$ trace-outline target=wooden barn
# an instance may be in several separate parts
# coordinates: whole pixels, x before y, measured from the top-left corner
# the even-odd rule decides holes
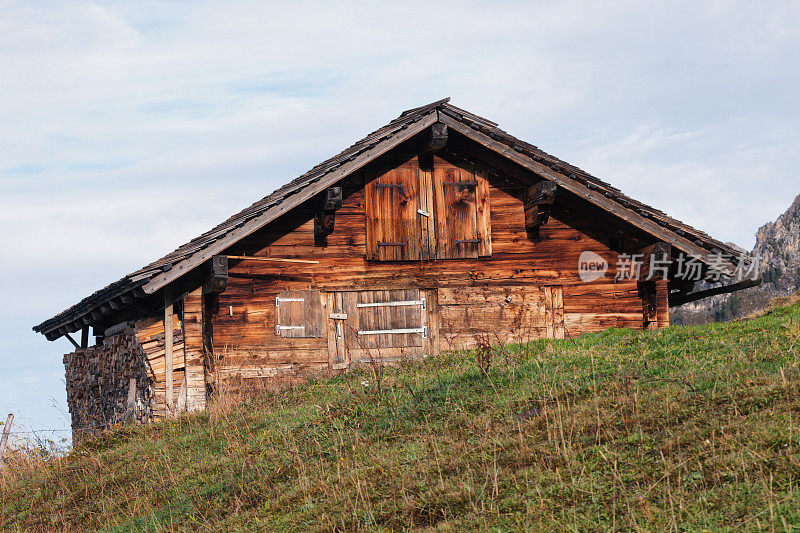
[[[179,411],[202,409],[215,390],[252,383],[270,386],[343,370],[357,364],[394,362],[487,343],[514,343],[540,338],[563,338],[613,327],[656,328],[668,325],[668,306],[748,286],[750,280],[736,282],[736,268],[751,263],[739,251],[626,195],[607,183],[502,131],[495,123],[453,106],[448,99],[403,112],[398,118],[175,251],[105,287],[33,328],[51,341],[65,336],[76,348],[64,357],[69,406],[76,435],[125,421],[146,421]],[[680,269],[691,262],[701,277],[735,281],[710,291],[693,292],[694,281],[680,277]],[[632,257],[638,276],[622,275]]]

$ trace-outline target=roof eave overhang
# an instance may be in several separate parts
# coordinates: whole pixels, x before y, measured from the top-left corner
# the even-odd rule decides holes
[[[220,253],[241,239],[257,231],[280,216],[329,187],[400,144],[428,128],[438,120],[438,114],[435,109],[412,123],[401,133],[383,140],[351,161],[347,162],[321,178],[314,184],[298,190],[292,197],[268,209],[260,215],[246,222],[206,248],[175,264],[171,269],[152,278],[142,287],[145,293],[152,294]]]
[[[666,242],[679,250],[691,255],[708,265],[713,264],[727,276],[735,276],[737,266],[727,261],[720,261],[711,251],[701,247],[676,233],[650,220],[576,181],[523,154],[504,144],[444,113],[439,113],[439,120],[450,128],[541,177],[550,181],[608,212],[616,217],[662,241]]]

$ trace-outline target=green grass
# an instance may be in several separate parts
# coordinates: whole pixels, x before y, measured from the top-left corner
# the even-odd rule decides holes
[[[545,341],[493,349],[491,367],[485,375],[477,366],[475,352],[458,352],[390,368],[366,368],[330,380],[316,381],[227,407],[219,405],[204,413],[146,427],[125,428],[79,447],[66,458],[3,472],[0,518],[1,529],[210,530],[388,530],[414,528],[445,530],[668,530],[789,529],[800,522],[800,368],[800,306],[790,306],[745,322],[696,327],[673,327],[655,332],[613,330],[564,341]]]

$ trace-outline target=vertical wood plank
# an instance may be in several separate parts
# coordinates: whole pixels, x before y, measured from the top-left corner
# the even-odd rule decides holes
[[[347,322],[343,326],[344,330],[344,341],[346,354],[345,358],[348,365],[352,362],[351,352],[360,348],[357,332],[362,328],[360,313],[356,306],[357,300],[357,292],[347,292],[342,294],[342,308],[348,316]]]
[[[653,330],[659,328],[659,305],[656,281],[651,280],[649,281],[640,282],[639,287],[639,292],[642,299],[643,321],[643,327],[648,330]]]
[[[670,325],[669,316],[668,285],[668,280],[656,280],[655,295],[656,317],[658,328],[666,327]]]
[[[553,327],[554,333],[554,338],[559,339],[565,339],[564,311],[563,294],[563,286],[552,286]]]
[[[364,190],[365,194],[365,212],[366,260],[380,260],[380,250],[377,244],[383,237],[381,232],[381,228],[378,217],[379,213],[377,206],[376,193],[376,189],[375,185],[377,178],[373,176],[367,176]]]
[[[553,291],[551,286],[544,286],[545,304],[545,320],[546,336],[549,340],[555,337],[554,321],[553,298]]]
[[[171,285],[164,288],[164,323],[165,345],[165,366],[166,406],[167,416],[173,413],[174,401],[174,394],[173,371],[174,367],[173,354],[173,313],[172,292]]]
[[[454,179],[454,170],[445,166],[436,166],[431,174],[433,181],[435,215],[435,224],[437,229],[436,236],[436,251],[438,259],[448,259],[453,257],[449,241],[450,230],[448,216],[447,217],[448,208],[443,183]]]
[[[492,255],[491,231],[490,212],[490,189],[485,170],[475,171],[475,178],[477,182],[476,191],[476,203],[477,237],[479,241],[478,246],[478,256],[483,257],[487,257]]]
[[[184,319],[182,323],[184,334],[184,351],[186,375],[186,409],[190,411],[203,410],[206,405],[206,385],[204,347],[203,298],[201,287],[186,296],[184,300]]]
[[[422,324],[428,327],[428,334],[426,339],[423,338],[422,353],[429,356],[438,355],[441,341],[439,337],[439,319],[438,290],[432,289],[430,290],[420,291],[420,296],[426,297],[426,310],[422,312]]]
[[[435,207],[433,197],[434,196],[432,170],[420,170],[419,174],[420,182],[420,209],[429,215],[427,217],[421,214],[420,215],[421,236],[422,244],[421,259],[432,260],[436,258]]]

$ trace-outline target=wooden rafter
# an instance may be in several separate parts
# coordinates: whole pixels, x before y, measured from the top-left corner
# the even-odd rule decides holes
[[[759,285],[763,281],[760,278],[756,279],[748,279],[735,283],[687,294],[670,295],[669,306],[672,307],[681,305],[716,295],[725,294]]]

